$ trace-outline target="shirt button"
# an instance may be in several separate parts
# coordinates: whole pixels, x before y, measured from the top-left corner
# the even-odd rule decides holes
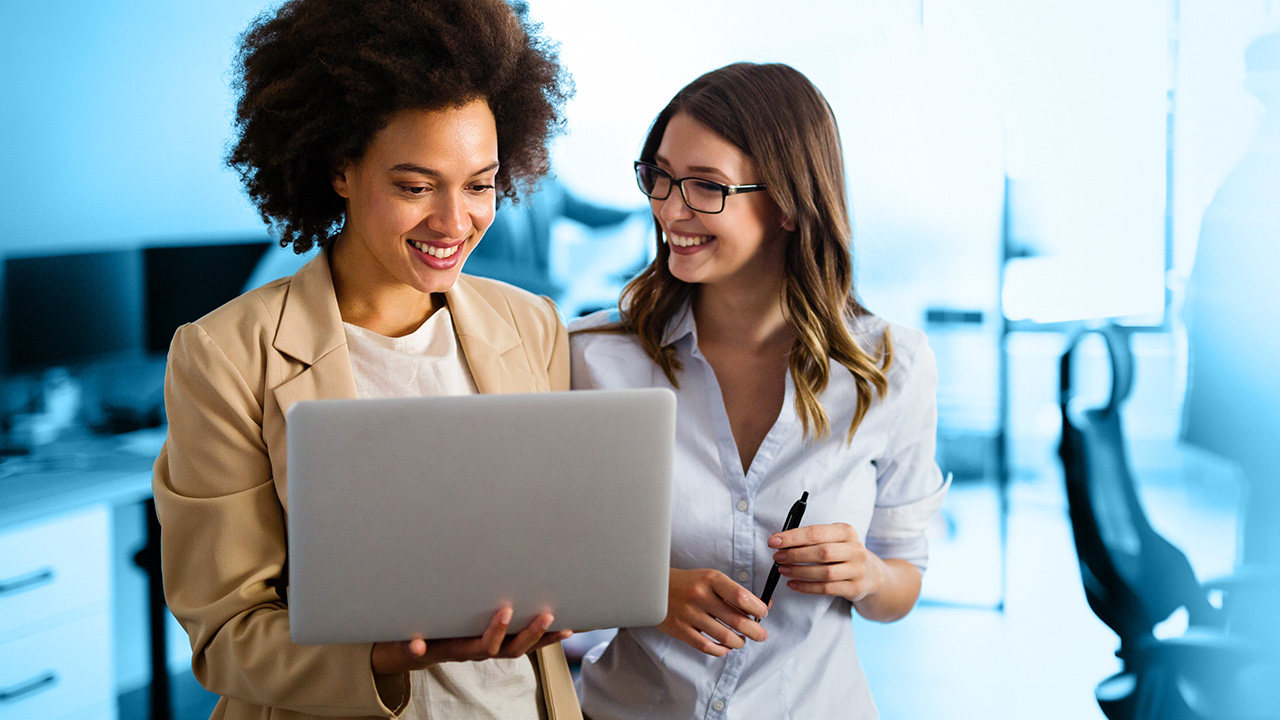
[[[745,582],[749,580],[750,574],[746,571],[740,571],[738,574],[738,578],[741,582]]]
[[[740,500],[737,504],[737,510],[745,512],[748,508],[748,503],[744,500]]]
[[[712,705],[713,709],[717,712],[722,712],[725,708],[725,702],[717,700]]]

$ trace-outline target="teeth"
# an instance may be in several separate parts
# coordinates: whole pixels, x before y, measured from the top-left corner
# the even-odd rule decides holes
[[[456,245],[446,248],[438,248],[434,246],[410,240],[411,244],[419,250],[432,256],[442,259],[450,257],[455,254],[461,245]]]
[[[680,247],[690,247],[704,244],[713,238],[713,236],[690,236],[677,234],[669,232],[667,234],[670,243]]]

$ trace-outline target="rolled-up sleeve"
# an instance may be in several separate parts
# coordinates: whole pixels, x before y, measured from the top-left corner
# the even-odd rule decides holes
[[[877,461],[877,490],[876,501],[865,544],[867,548],[881,558],[908,560],[922,572],[927,568],[928,552],[927,529],[942,503],[950,484],[950,478],[943,478],[935,459],[937,416],[936,392],[937,384],[936,360],[923,334],[913,330],[910,335],[896,339],[895,367],[891,371],[890,388],[885,401],[896,406],[895,418],[889,429],[884,451]]]

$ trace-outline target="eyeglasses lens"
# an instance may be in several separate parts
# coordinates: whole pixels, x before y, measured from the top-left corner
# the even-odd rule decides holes
[[[639,164],[636,168],[637,180],[642,191],[648,196],[658,198],[665,198],[670,191],[671,180],[670,176],[654,167]]]
[[[686,178],[682,184],[684,195],[691,208],[705,213],[716,213],[723,209],[724,193],[722,186],[712,182],[699,180],[695,178]]]
[[[723,209],[726,191],[724,187],[716,183],[695,178],[685,178],[681,184],[682,195],[689,207],[697,211],[707,213],[718,213]],[[638,163],[635,168],[638,185],[647,196],[657,200],[664,200],[671,194],[672,177],[664,171],[650,165]]]

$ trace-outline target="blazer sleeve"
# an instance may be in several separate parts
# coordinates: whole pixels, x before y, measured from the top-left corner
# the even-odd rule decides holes
[[[550,315],[548,320],[553,336],[548,344],[550,351],[547,358],[546,370],[551,391],[566,391],[570,389],[570,351],[567,330],[561,319],[553,301],[543,296],[542,300],[547,304]]]
[[[190,324],[179,330],[170,349],[164,396],[169,425],[165,446],[155,464],[153,486],[157,512],[162,528],[163,581],[168,605],[191,638],[194,673],[203,686],[216,693],[251,704],[324,716],[396,716],[408,702],[407,675],[375,677],[371,667],[371,644],[302,646],[291,643],[285,592],[286,564],[286,524],[262,431],[262,382],[251,382],[201,325]]]

